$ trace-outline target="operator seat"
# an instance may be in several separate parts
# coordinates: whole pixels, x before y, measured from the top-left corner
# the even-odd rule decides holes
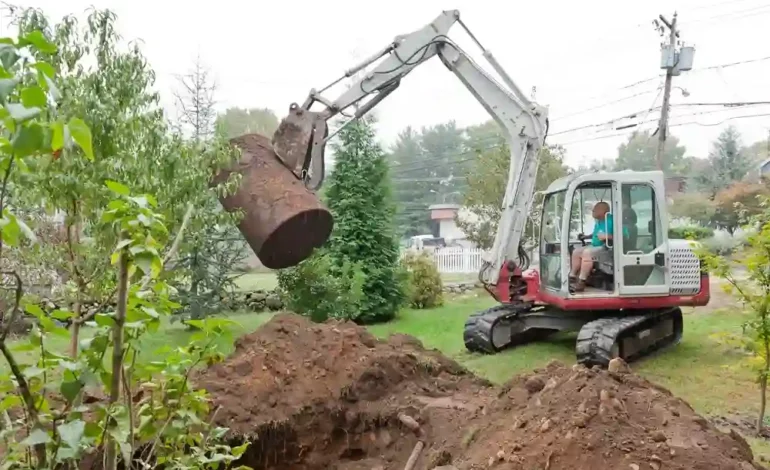
[[[624,234],[623,239],[624,252],[627,253],[633,250],[637,250],[638,233],[637,220],[637,216],[634,210],[629,207],[623,207],[623,218],[622,227],[626,229],[629,235]]]

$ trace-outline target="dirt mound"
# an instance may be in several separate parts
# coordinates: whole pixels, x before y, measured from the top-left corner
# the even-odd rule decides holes
[[[687,403],[675,397],[667,390],[630,373],[616,373],[577,366],[570,368],[555,363],[528,376],[516,377],[501,389],[499,399],[489,407],[488,418],[476,423],[475,438],[462,459],[456,462],[457,468],[469,468],[473,464],[493,465],[497,468],[524,469],[534,468],[559,469],[591,469],[604,468],[638,470],[681,469],[752,469],[753,456],[747,442],[736,433],[724,434],[695,412]]]
[[[218,424],[232,428],[236,441],[248,438],[252,443],[241,463],[258,469],[362,469],[370,470],[403,469],[419,441],[425,444],[413,469],[428,470],[441,466],[458,470],[482,468],[510,469],[583,470],[599,468],[633,470],[688,469],[725,469],[748,470],[753,469],[751,449],[737,433],[722,433],[666,390],[630,373],[611,372],[553,364],[530,375],[517,377],[502,387],[493,387],[435,351],[426,351],[416,339],[398,334],[383,342],[352,323],[331,322],[318,325],[296,315],[278,315],[256,332],[237,341],[235,354],[197,377],[196,382],[209,390],[219,410],[216,417]]]
[[[196,384],[207,389],[220,409],[216,416],[217,423],[228,427],[236,434],[252,441],[244,463],[256,469],[269,468],[323,469],[347,462],[353,465],[344,468],[369,468],[370,459],[375,458],[378,462],[405,461],[418,439],[399,419],[399,415],[409,415],[421,422],[427,418],[419,412],[426,409],[431,414],[430,425],[425,430],[440,426],[459,428],[448,424],[463,417],[478,414],[480,404],[495,396],[489,383],[472,375],[456,363],[436,352],[426,351],[416,339],[403,335],[394,335],[386,342],[378,340],[363,328],[349,322],[312,323],[303,317],[291,314],[281,314],[276,316],[257,331],[238,340],[234,354],[221,363],[211,367],[195,378]]]

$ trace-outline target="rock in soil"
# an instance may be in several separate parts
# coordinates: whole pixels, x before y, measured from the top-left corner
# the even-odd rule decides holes
[[[466,470],[479,468],[571,470],[608,469],[704,469],[743,470],[760,467],[754,463],[751,450],[737,433],[723,433],[697,415],[687,403],[674,397],[670,392],[627,371],[622,379],[612,372],[553,364],[530,375],[516,377],[501,387],[494,387],[435,351],[426,351],[419,342],[402,334],[380,341],[358,325],[333,321],[318,325],[294,314],[279,314],[254,333],[237,340],[234,355],[195,376],[195,382],[209,391],[215,406],[221,407],[215,418],[217,425],[230,427],[233,443],[249,440],[253,444],[239,463],[257,470],[278,469],[301,470],[403,469],[419,438],[426,445],[414,469],[431,470],[436,467]],[[418,434],[403,423],[420,424]]]

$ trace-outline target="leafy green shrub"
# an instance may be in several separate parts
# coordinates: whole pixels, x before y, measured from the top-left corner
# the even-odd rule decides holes
[[[703,240],[710,238],[714,236],[714,230],[708,227],[694,226],[682,226],[680,227],[674,227],[669,229],[668,236],[671,239]]]
[[[314,322],[323,322],[330,318],[356,320],[360,314],[361,303],[364,298],[363,288],[366,278],[358,264],[346,263],[340,268],[336,267],[327,252],[316,252],[315,254],[295,267],[279,270],[277,274],[279,291],[286,308],[296,313],[310,317]]]
[[[701,241],[702,245],[711,254],[719,256],[729,256],[739,247],[740,241],[732,237],[714,237]]]
[[[400,261],[408,274],[407,294],[408,302],[411,307],[419,309],[436,307],[443,304],[443,286],[441,277],[432,259],[425,253],[415,254],[410,252]]]

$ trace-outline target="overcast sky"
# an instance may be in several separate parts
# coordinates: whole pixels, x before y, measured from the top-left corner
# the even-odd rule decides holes
[[[551,143],[565,144],[572,167],[591,159],[614,157],[623,138],[611,125],[584,128],[643,110],[640,120],[655,121],[661,101],[660,38],[650,22],[660,13],[670,18],[675,9],[679,14],[682,41],[696,47],[694,70],[674,78],[674,86],[686,89],[690,97],[684,97],[680,88],[674,88],[672,104],[712,102],[770,101],[770,2],[758,0],[651,0],[642,2],[541,0],[509,2],[498,0],[392,0],[384,3],[344,0],[264,2],[226,0],[199,2],[171,0],[37,0],[18,3],[40,7],[56,19],[67,13],[81,14],[91,5],[117,12],[120,32],[125,39],[143,39],[145,53],[158,75],[157,85],[170,107],[175,74],[185,73],[198,53],[216,74],[219,106],[269,107],[282,117],[292,102],[302,102],[310,88],[326,85],[358,61],[388,44],[396,35],[410,32],[430,22],[444,9],[460,9],[462,19],[487,49],[491,50],[516,82],[527,93],[536,86],[536,100],[551,108]],[[461,126],[484,122],[488,114],[436,57],[405,78],[400,88],[378,107],[380,139],[387,145],[407,124],[418,127],[455,119]],[[733,120],[747,143],[767,138],[770,130],[770,105],[740,108],[672,107],[672,132],[683,140],[689,155],[706,157],[710,143],[733,116],[764,114],[768,115]],[[483,59],[458,25],[449,35],[485,66]],[[753,59],[765,59],[738,65],[714,67]],[[656,122],[648,122],[644,128],[656,129]]]

